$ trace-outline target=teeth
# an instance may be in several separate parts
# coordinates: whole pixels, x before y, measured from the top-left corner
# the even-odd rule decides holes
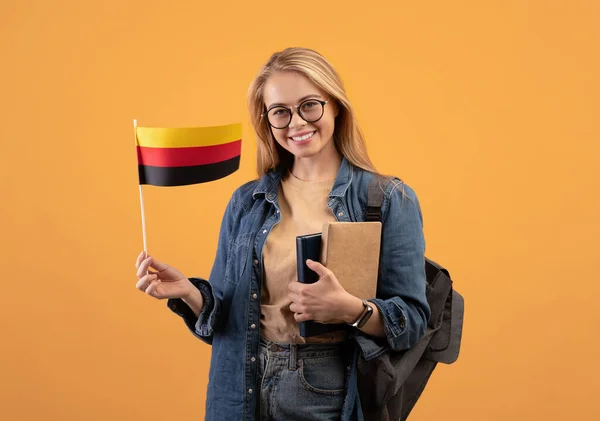
[[[313,133],[310,133],[300,137],[293,137],[291,138],[295,141],[302,141],[307,139],[313,136],[315,132],[311,132]]]

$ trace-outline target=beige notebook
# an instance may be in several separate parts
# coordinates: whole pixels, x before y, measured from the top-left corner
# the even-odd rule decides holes
[[[331,222],[323,225],[321,255],[321,263],[333,272],[346,291],[353,295],[362,299],[370,299],[376,296],[381,238],[381,222]]]

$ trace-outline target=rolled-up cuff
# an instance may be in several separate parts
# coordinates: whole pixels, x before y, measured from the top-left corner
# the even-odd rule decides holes
[[[400,346],[398,338],[405,332],[406,326],[406,318],[402,309],[392,300],[384,300],[375,298],[368,300],[374,304],[378,309],[381,315],[386,336],[385,338],[373,337],[362,332],[358,331],[356,336],[356,340],[362,351],[365,360],[370,360],[376,358],[385,352],[391,349],[396,349]]]
[[[186,303],[180,298],[169,299],[166,304],[173,312],[181,317],[192,334],[207,343],[212,343],[212,336],[214,331],[214,327],[218,314],[218,307],[216,303],[210,283],[203,279],[199,278],[189,278],[193,285],[201,292],[204,302],[203,307],[198,317],[194,313]]]

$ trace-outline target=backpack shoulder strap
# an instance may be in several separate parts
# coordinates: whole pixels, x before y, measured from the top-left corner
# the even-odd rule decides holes
[[[366,213],[366,222],[372,222],[381,221],[382,219],[381,209],[384,197],[384,190],[380,183],[381,180],[384,180],[389,183],[389,179],[385,178],[382,179],[381,177],[375,174],[372,178],[368,188],[368,197]]]

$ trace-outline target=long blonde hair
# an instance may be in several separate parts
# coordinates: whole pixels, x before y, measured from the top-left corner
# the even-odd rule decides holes
[[[259,177],[281,164],[286,168],[290,168],[293,162],[293,155],[279,145],[274,138],[267,120],[263,117],[264,109],[264,86],[269,77],[275,72],[284,71],[296,72],[305,76],[335,100],[339,110],[336,120],[333,138],[337,149],[349,162],[358,167],[377,174],[377,172],[368,155],[365,141],[344,88],[341,78],[333,67],[322,55],[311,49],[293,47],[273,54],[260,70],[248,90],[248,103],[250,118],[258,138],[257,147],[257,172]]]

